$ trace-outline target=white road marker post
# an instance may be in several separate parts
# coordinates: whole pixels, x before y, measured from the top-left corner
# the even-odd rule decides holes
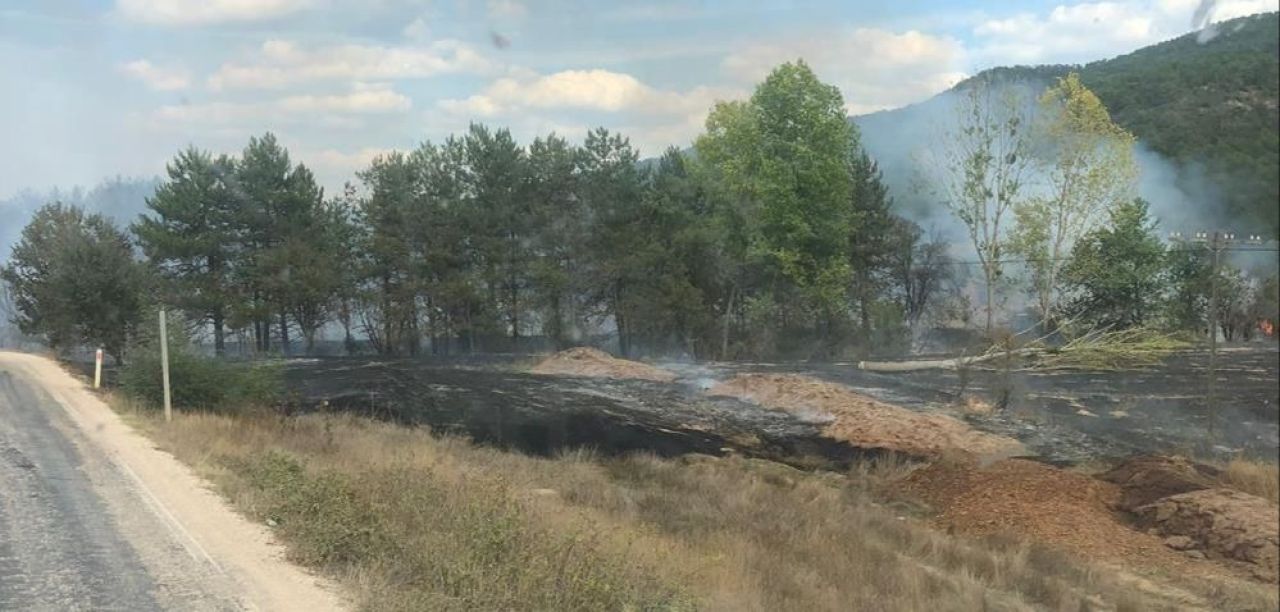
[[[101,385],[101,378],[104,355],[104,351],[101,347],[96,350],[95,359],[94,384],[93,385],[94,389],[99,389]]]
[[[163,382],[163,391],[164,413],[166,422],[171,421],[171,397],[168,352],[167,340],[166,317],[165,310],[161,309],[159,312],[159,322],[162,374]]]

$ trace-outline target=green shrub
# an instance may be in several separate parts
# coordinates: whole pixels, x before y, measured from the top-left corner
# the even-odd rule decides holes
[[[180,321],[174,321],[169,333],[169,367],[172,405],[179,409],[226,411],[253,405],[269,405],[278,401],[282,393],[282,372],[278,364],[258,362],[228,362],[198,354],[184,331]],[[131,345],[127,361],[120,371],[121,387],[125,393],[153,407],[163,405],[163,384],[160,347],[157,333],[140,333]]]

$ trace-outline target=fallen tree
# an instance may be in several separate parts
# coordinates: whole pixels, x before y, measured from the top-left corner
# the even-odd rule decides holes
[[[1002,358],[1032,357],[1027,366],[1037,369],[1088,369],[1092,370],[1153,367],[1174,352],[1188,348],[1192,345],[1174,335],[1145,328],[1134,328],[1114,331],[1093,330],[1074,339],[1059,347],[1053,348],[1039,345],[1039,341],[1017,349],[1008,349],[995,345],[980,355],[932,360],[890,361],[861,361],[856,365],[859,369],[878,372],[902,372],[935,369],[956,369],[998,360]]]
[[[898,372],[935,369],[956,369],[1003,358],[1009,358],[1034,354],[1047,350],[1039,347],[1028,347],[1011,350],[991,350],[981,355],[935,360],[921,360],[890,362],[862,361],[858,362],[858,368],[863,370],[881,372]]]

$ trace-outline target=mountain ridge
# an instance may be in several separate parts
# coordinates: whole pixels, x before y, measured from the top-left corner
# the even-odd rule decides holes
[[[1003,66],[984,70],[931,99],[899,108],[850,117],[862,129],[867,150],[891,171],[905,162],[900,150],[905,142],[925,142],[930,135],[918,125],[931,114],[936,114],[946,98],[979,82],[1025,83],[1043,87],[1072,71],[1079,72],[1082,81],[1099,96],[1117,123],[1137,136],[1143,145],[1176,165],[1173,179],[1190,200],[1217,209],[1206,217],[1234,225],[1264,225],[1275,235],[1280,229],[1280,118],[1277,114],[1277,102],[1280,97],[1280,13],[1263,13],[1214,24],[1218,34],[1202,44],[1196,31],[1115,57],[1079,65]]]

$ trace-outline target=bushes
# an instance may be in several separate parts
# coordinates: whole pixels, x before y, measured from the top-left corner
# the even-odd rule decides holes
[[[251,405],[269,405],[278,401],[282,393],[281,369],[277,364],[265,362],[225,362],[198,354],[176,321],[169,338],[169,360],[172,403],[175,408],[214,411],[227,411]],[[136,338],[129,352],[129,360],[121,369],[121,385],[125,393],[155,408],[163,404],[163,384],[159,341],[155,333],[145,333]]]

